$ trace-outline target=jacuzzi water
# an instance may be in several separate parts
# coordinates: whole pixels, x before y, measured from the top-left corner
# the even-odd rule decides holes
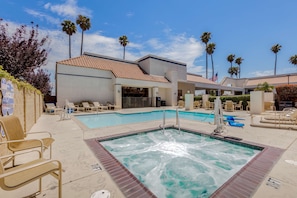
[[[99,142],[113,155],[133,174],[159,198],[181,198],[179,197],[187,198],[208,197],[217,189],[251,160],[256,155],[261,151],[251,147],[243,146],[192,133],[181,131],[174,129],[165,129],[164,134],[162,130],[145,133]]]
[[[158,120],[162,120],[163,118],[163,112],[164,111],[161,110],[157,111],[146,112],[136,113],[125,114],[117,113],[94,114],[88,115],[77,115],[76,118],[85,125],[89,128],[98,128],[112,126],[127,124],[143,122],[148,121]],[[191,112],[179,111],[178,114],[179,114],[179,118],[198,121],[205,122],[213,122],[214,120],[214,114],[201,113],[195,112]],[[171,118],[175,118],[176,116],[176,111],[174,110],[165,110],[165,115],[166,119]]]

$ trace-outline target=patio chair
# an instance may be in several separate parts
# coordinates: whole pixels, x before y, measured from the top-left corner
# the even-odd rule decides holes
[[[87,102],[82,102],[82,104],[84,108],[85,111],[89,111],[96,110],[94,111],[98,110],[98,108],[94,106],[89,106],[91,105]]]
[[[4,141],[0,142],[0,146],[2,144],[7,144],[7,148],[14,153],[16,152],[23,151],[29,149],[40,148],[42,154],[47,148],[50,148],[50,160],[52,156],[52,144],[54,141],[50,132],[34,132],[26,133],[24,132],[21,124],[19,118],[13,115],[9,115],[11,116],[0,117],[0,123],[5,134],[7,141]],[[46,133],[49,137],[44,138],[40,139],[25,139],[26,136],[32,134],[40,134]],[[13,162],[13,167],[14,165],[14,158],[9,159],[7,163],[12,160]]]
[[[233,101],[229,100],[230,101],[226,101],[225,104],[225,109],[224,107],[225,111],[228,111],[233,112],[234,110],[234,106]]]
[[[59,111],[61,111],[64,109],[57,107],[56,107],[54,103],[46,103],[45,106],[46,107],[45,112],[51,114],[55,114]]]
[[[213,109],[214,108],[213,103],[207,100],[205,103],[205,109],[210,110],[208,109]]]
[[[264,110],[270,110],[275,111],[276,109],[274,105],[274,102],[264,102]]]
[[[183,100],[179,100],[178,103],[178,108],[184,108],[185,106],[185,102]]]
[[[194,107],[195,109],[200,108],[201,104],[200,106],[200,101],[194,101]]]
[[[11,191],[22,187],[34,181],[39,180],[39,186],[38,191],[33,194],[25,197],[36,197],[36,195],[40,194],[42,190],[42,179],[44,176],[51,175],[58,180],[58,197],[61,198],[62,196],[62,168],[61,163],[57,160],[47,160],[41,157],[43,155],[39,151],[35,150],[32,151],[9,155],[5,155],[0,157],[0,188],[7,191]],[[16,158],[17,156],[31,153],[34,152],[39,152],[39,158],[29,162],[24,163],[18,166],[10,168],[6,168],[4,162],[3,164],[4,159],[9,158]]]
[[[243,101],[239,101],[239,102],[237,105],[236,103],[234,107],[236,111],[238,108],[239,110],[243,110],[243,104],[242,106]]]
[[[99,109],[97,110],[108,110],[108,106],[101,105],[99,102],[93,102],[94,106],[95,107]]]
[[[247,101],[246,111],[249,111],[250,109],[250,101]]]

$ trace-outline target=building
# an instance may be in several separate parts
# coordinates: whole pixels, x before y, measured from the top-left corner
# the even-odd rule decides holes
[[[186,64],[152,55],[148,55],[136,61],[128,61],[90,53],[84,53],[84,55],[66,60],[60,61],[56,63],[56,88],[57,104],[62,107],[67,99],[72,102],[91,101],[98,101],[104,104],[108,102],[113,103],[122,108],[158,106],[161,103],[169,106],[176,105],[178,98],[188,91],[194,92],[195,86],[191,83],[187,83],[187,77]]]
[[[207,94],[211,90],[216,92],[216,95],[227,95],[225,94],[238,95],[248,93],[255,88],[260,83],[267,82],[271,85],[292,84],[297,84],[297,74],[271,76],[251,78],[243,78],[239,79],[226,77],[219,83],[214,82],[199,75],[187,73],[187,65],[184,63],[152,55],[145,56],[135,61],[129,61],[91,53],[85,53],[81,56],[56,62],[56,89],[57,105],[61,106],[65,105],[65,99],[78,104],[83,101],[98,101],[104,104],[108,102],[122,108],[145,107],[154,107],[162,105],[171,106],[175,106],[180,98],[185,96],[186,92],[195,93],[195,90],[205,90]]]

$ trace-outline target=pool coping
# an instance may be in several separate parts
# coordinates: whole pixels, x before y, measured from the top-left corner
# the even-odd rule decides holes
[[[235,174],[212,194],[210,197],[252,197],[269,172],[281,156],[285,150],[278,148],[250,142],[242,140],[238,140],[218,135],[211,135],[200,131],[196,131],[192,129],[183,128],[181,130],[208,136],[237,144],[241,144],[254,146],[262,149],[262,151],[258,154]],[[148,129],[135,131],[102,137],[100,138],[95,138],[84,140],[102,164],[122,192],[127,198],[131,197],[157,197],[147,188],[127,169],[111,154],[100,144],[100,141],[141,133],[154,130],[158,130],[161,128],[156,127]],[[177,128],[173,126],[169,128]]]

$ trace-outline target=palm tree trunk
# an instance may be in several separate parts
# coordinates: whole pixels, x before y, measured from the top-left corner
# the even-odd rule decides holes
[[[277,53],[275,53],[275,64],[274,71],[274,75],[276,75],[276,71],[277,59]]]
[[[240,80],[240,71],[241,73],[240,67],[240,63],[238,66],[239,72],[238,70],[239,78]]]
[[[208,55],[206,50],[207,46],[207,42],[206,44],[206,49],[205,47],[206,57],[206,79],[208,79]]]
[[[125,45],[124,47],[123,51],[124,49],[123,54],[123,60],[125,60]]]
[[[69,34],[69,58],[71,58],[71,38]]]
[[[214,78],[214,66],[213,59],[213,55],[211,53],[211,57],[212,67],[212,81]]]
[[[82,30],[81,44],[81,48],[80,55],[82,55],[83,45],[83,37],[84,31]]]

